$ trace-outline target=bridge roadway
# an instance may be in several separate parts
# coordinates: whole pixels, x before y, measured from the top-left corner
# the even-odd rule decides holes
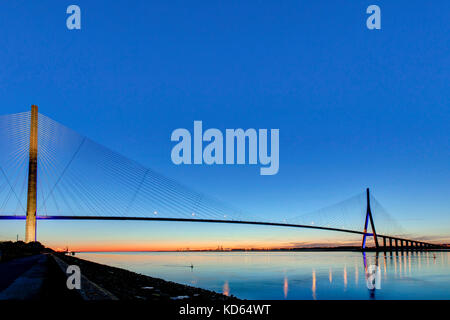
[[[235,220],[202,219],[188,218],[174,218],[152,217],[131,217],[109,216],[61,216],[37,216],[37,220],[95,220],[118,221],[163,221],[186,222],[220,223],[233,224],[259,225],[285,227],[304,228],[348,233],[355,234],[372,236],[374,234],[360,231],[338,228],[318,226],[285,223],[271,222]],[[435,248],[442,248],[441,246],[434,244],[408,239],[385,235],[377,234],[377,237],[383,239],[383,246],[380,246],[380,250],[396,250],[400,249],[411,250],[419,250]],[[9,215],[0,215],[0,220],[22,220],[26,219],[26,216]]]

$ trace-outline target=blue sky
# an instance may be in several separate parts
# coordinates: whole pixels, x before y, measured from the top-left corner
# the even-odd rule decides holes
[[[214,196],[261,217],[298,215],[344,199],[371,187],[377,198],[406,229],[417,234],[449,237],[450,210],[449,129],[450,116],[449,1],[279,1],[267,1],[159,1],[25,1],[1,2],[0,7],[0,92],[3,113],[25,112],[31,104],[38,104],[41,112],[102,144],[191,187]],[[280,128],[280,172],[274,176],[259,176],[259,166],[175,166],[170,160],[171,133],[176,127],[192,130],[193,120],[202,120],[204,128]],[[287,243],[293,239],[323,236],[295,231],[262,230],[245,229],[248,234],[244,241],[267,242],[268,238]],[[154,240],[174,233],[172,225],[149,225],[145,229],[134,225],[139,242]],[[185,229],[216,244],[233,230],[189,225]],[[127,240],[132,235],[125,233],[123,238],[109,233],[120,225],[110,224],[85,233],[85,238],[97,241]],[[382,14],[382,30],[369,31],[366,27],[366,7],[371,4],[379,4]],[[80,5],[83,29],[70,31],[66,27],[66,7],[71,4]],[[40,226],[42,240],[57,245],[60,238],[54,228]],[[22,226],[0,227],[0,236],[11,237],[22,231]],[[75,224],[60,224],[62,230],[75,233]],[[79,229],[88,230],[88,225],[80,224]]]

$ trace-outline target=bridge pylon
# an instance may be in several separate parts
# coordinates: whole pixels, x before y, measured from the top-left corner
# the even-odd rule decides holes
[[[25,242],[31,242],[36,241],[36,225],[37,191],[37,164],[38,142],[38,107],[32,104],[31,111],[30,136],[29,155],[28,187],[27,200],[26,226],[25,235]]]
[[[367,188],[366,191],[367,201],[366,214],[364,228],[364,233],[362,241],[362,249],[364,250],[366,247],[367,236],[373,236],[376,248],[376,249],[380,249],[379,248],[378,240],[374,223],[371,210],[370,203],[370,197],[369,188]],[[372,228],[372,233],[367,233],[368,225],[368,224],[370,220],[371,230]]]

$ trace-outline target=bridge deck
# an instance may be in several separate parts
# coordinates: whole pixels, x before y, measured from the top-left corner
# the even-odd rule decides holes
[[[217,223],[236,224],[259,225],[271,226],[288,227],[303,228],[342,232],[361,235],[372,235],[372,233],[346,229],[327,227],[307,225],[272,222],[249,221],[239,220],[227,220],[205,219],[183,218],[173,218],[151,217],[128,217],[106,216],[37,216],[37,220],[98,220],[121,221],[166,221],[189,222]],[[26,216],[18,216],[14,215],[4,216],[6,215],[0,216],[0,220],[21,220],[26,219]],[[379,234],[378,236],[391,238],[393,239],[408,240]]]

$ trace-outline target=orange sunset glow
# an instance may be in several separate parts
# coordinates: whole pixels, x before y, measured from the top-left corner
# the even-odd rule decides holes
[[[191,241],[184,244],[178,243],[157,243],[135,242],[115,243],[117,242],[104,243],[100,242],[94,243],[81,242],[73,244],[67,248],[69,251],[84,252],[104,252],[159,251],[176,251],[221,250],[225,251],[242,249],[247,250],[285,249],[317,247],[348,246],[355,246],[359,245],[359,241],[344,241],[336,242],[332,244],[328,243],[306,242],[294,246],[288,243],[260,242],[259,241],[238,243],[232,242],[224,242],[218,245],[213,245],[210,243],[199,241],[197,242]],[[66,247],[60,243],[47,243],[47,245],[57,251],[65,251]]]

